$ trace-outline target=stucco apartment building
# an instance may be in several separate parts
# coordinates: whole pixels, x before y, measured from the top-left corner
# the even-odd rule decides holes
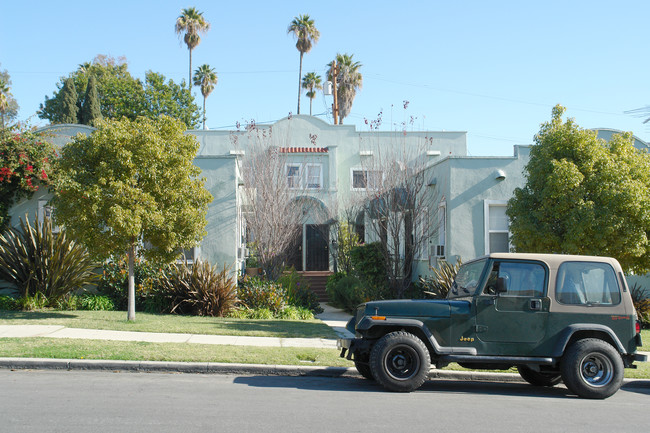
[[[188,258],[206,260],[241,270],[245,263],[247,237],[245,219],[246,203],[242,165],[246,152],[260,144],[274,146],[287,156],[283,174],[289,185],[295,186],[301,196],[318,204],[314,213],[305,216],[301,239],[297,239],[295,255],[291,263],[302,271],[334,270],[335,264],[331,252],[334,239],[327,227],[340,217],[348,204],[371,196],[373,181],[379,175],[372,162],[390,154],[391,149],[398,147],[411,150],[409,158],[417,158],[426,174],[426,193],[432,195],[431,221],[427,225],[427,245],[419,249],[414,267],[413,277],[424,275],[441,260],[456,261],[459,257],[464,261],[492,252],[508,251],[508,220],[505,214],[506,205],[516,188],[524,185],[523,170],[529,159],[530,145],[514,146],[513,156],[475,157],[467,155],[467,132],[431,131],[359,131],[352,125],[330,125],[315,117],[300,115],[283,119],[271,125],[255,125],[231,131],[197,130],[186,132],[196,136],[200,146],[195,162],[206,179],[205,185],[214,198],[207,212],[207,233],[200,246],[189,252]],[[13,226],[19,225],[19,217],[37,212],[40,219],[49,211],[48,200],[51,196],[45,191],[39,191],[34,197],[16,204],[10,211]],[[93,128],[81,125],[53,125],[44,128],[55,145],[62,146],[78,133],[90,134]],[[361,226],[369,222],[367,213],[358,218],[359,231],[366,241],[372,241],[372,234]],[[601,135],[608,139],[615,131],[602,129]],[[636,139],[637,148],[649,148],[646,142]],[[411,236],[423,236],[415,228]],[[410,161],[395,161],[408,166]]]

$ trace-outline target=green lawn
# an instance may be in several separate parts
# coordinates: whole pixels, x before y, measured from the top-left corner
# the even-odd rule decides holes
[[[0,325],[59,325],[71,328],[100,329],[107,330],[150,332],[246,336],[292,338],[336,338],[336,333],[328,326],[319,320],[303,321],[273,320],[253,320],[189,316],[149,314],[140,312],[136,312],[136,319],[133,323],[126,320],[126,311],[70,311],[44,310],[42,311],[0,311]]]
[[[347,367],[354,366],[351,362],[339,357],[339,351],[332,349],[298,348],[281,348],[175,343],[158,343],[42,338],[0,338],[0,357],[50,358],[65,359],[81,359],[189,362],[211,362],[280,365],[342,366]]]

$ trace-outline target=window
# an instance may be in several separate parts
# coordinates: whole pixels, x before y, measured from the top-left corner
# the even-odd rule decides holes
[[[287,179],[287,184],[289,188],[293,189],[297,189],[302,186],[301,179],[301,164],[287,164],[285,167],[285,171]]]
[[[456,276],[447,297],[451,299],[454,298],[472,296],[476,290],[484,270],[487,260],[482,258],[481,260],[469,262],[461,266]]]
[[[417,215],[414,230],[414,241],[416,248],[414,256],[418,260],[428,260],[428,254],[427,247],[429,239],[429,215],[428,208],[424,207]]]
[[[434,244],[432,252],[433,256],[444,258],[446,254],[446,202],[443,201],[439,204],[438,209],[438,223],[436,229],[437,236],[434,237]]]
[[[485,254],[500,252],[509,252],[509,221],[506,213],[507,201],[493,201],[487,200],[484,202],[485,228]]]
[[[500,294],[503,296],[532,297],[543,297],[545,293],[546,281],[546,271],[544,266],[538,263],[522,262],[494,262],[484,293],[491,295],[497,294],[496,285],[498,278],[502,278],[505,284],[506,292]]]
[[[374,170],[352,169],[352,190],[378,190],[381,185],[382,176],[382,172],[378,170]]]
[[[312,163],[304,164],[296,163],[285,164],[285,172],[287,180],[287,184],[290,189],[299,189],[303,188],[310,189],[321,189],[323,182],[323,175],[322,164]]]
[[[614,270],[610,265],[605,263],[583,262],[565,262],[560,266],[556,283],[556,298],[558,302],[563,304],[597,306],[598,305],[614,305],[620,303],[621,297],[619,288]]]
[[[306,164],[306,179],[307,189],[320,189],[322,186],[322,164]]]

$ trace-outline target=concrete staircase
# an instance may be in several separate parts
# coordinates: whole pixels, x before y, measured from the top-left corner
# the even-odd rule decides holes
[[[298,272],[303,278],[309,282],[312,291],[317,294],[319,302],[328,302],[328,297],[326,291],[326,286],[327,278],[334,273],[330,271],[308,271],[304,272]]]

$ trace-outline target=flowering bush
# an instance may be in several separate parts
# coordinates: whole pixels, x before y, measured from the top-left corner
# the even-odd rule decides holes
[[[0,233],[9,225],[8,211],[14,201],[24,198],[28,198],[43,185],[49,185],[51,181],[52,162],[56,156],[54,148],[50,143],[46,141],[44,136],[19,125],[14,125],[4,129],[0,129]]]
[[[286,292],[281,284],[272,282],[261,278],[247,276],[242,280],[238,290],[238,297],[241,303],[246,307],[250,309],[268,309],[274,314],[278,314],[286,307]]]

